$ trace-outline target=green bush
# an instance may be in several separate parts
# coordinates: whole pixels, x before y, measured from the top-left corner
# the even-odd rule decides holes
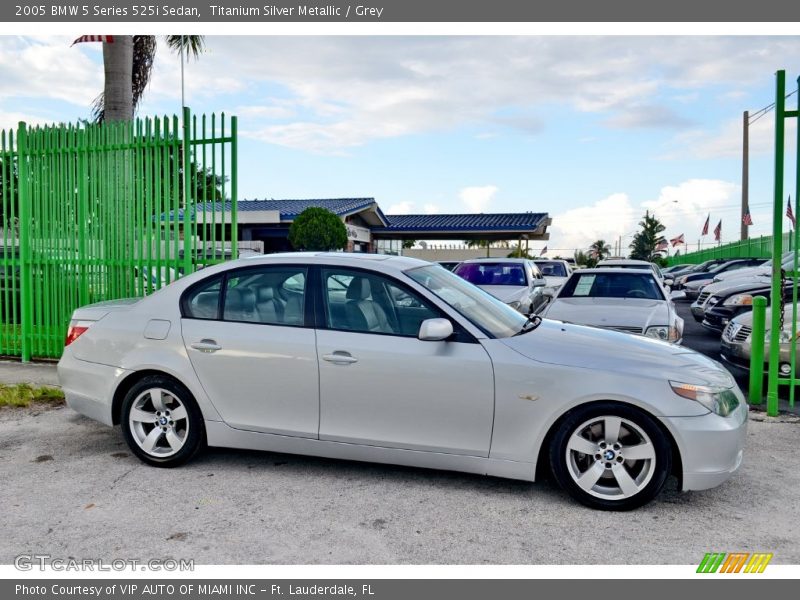
[[[62,390],[57,388],[42,386],[33,386],[26,383],[11,385],[0,384],[0,407],[4,406],[19,407],[26,407],[35,402],[43,402],[57,404],[63,403],[64,399],[64,395]]]
[[[348,241],[346,227],[340,218],[331,212],[321,207],[309,207],[302,212],[293,222],[289,230],[288,238],[293,247],[298,250],[321,251],[340,250],[346,247]]]

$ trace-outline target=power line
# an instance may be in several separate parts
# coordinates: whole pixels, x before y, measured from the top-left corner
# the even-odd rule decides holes
[[[774,102],[751,114],[748,123],[752,125],[753,124],[769,112],[776,106]],[[799,91],[796,88],[795,90],[786,95],[784,99],[788,99]]]

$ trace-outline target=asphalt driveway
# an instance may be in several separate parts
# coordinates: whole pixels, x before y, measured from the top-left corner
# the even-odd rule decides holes
[[[197,564],[375,563],[380,564],[512,564],[595,563],[682,564],[698,562],[706,551],[770,551],[776,563],[800,563],[800,526],[793,509],[800,480],[793,458],[800,430],[796,416],[772,420],[756,415],[750,426],[745,464],[735,478],[713,491],[679,494],[672,485],[652,504],[631,513],[604,513],[582,508],[549,483],[529,483],[435,471],[246,451],[210,450],[182,469],[148,468],[130,454],[118,429],[104,427],[64,407],[52,409],[0,410],[0,501],[3,533],[0,537],[0,563],[10,563],[19,553],[47,553],[56,557],[145,559],[170,557],[196,560]]]

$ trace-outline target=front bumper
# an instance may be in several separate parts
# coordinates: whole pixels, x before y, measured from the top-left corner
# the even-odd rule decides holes
[[[696,322],[702,322],[704,317],[704,305],[699,305],[696,301],[690,305],[690,310]]]
[[[710,330],[721,333],[731,320],[736,316],[751,309],[751,307],[728,307],[716,305],[712,308],[705,311],[704,318],[702,325]]]
[[[683,491],[708,489],[718,486],[734,475],[741,466],[746,439],[748,408],[742,393],[737,386],[736,391],[740,404],[734,412],[726,418],[710,413],[702,416],[688,417],[662,417],[661,419],[674,435],[680,449],[683,470],[682,487]]]
[[[65,395],[67,405],[77,412],[107,425],[113,425],[112,410],[113,395],[118,383],[129,371],[119,368],[80,360],[75,357],[66,349],[57,367],[59,381]]]

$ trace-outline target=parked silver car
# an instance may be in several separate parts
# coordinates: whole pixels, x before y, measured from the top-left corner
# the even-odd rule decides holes
[[[504,258],[497,259],[491,258],[466,260],[462,262],[452,271],[459,276],[482,289],[510,306],[522,314],[527,315],[540,309],[545,303],[543,292],[547,282],[539,269],[532,260],[526,259]]]
[[[635,508],[653,499],[673,472],[685,491],[716,487],[739,470],[746,436],[747,406],[731,375],[718,363],[698,353],[653,339],[521,315],[500,301],[438,265],[409,258],[339,253],[292,253],[240,260],[211,267],[183,278],[149,297],[91,305],[75,311],[58,372],[70,408],[108,425],[120,425],[131,451],[150,466],[172,467],[186,462],[205,445],[263,450],[452,470],[532,481],[548,470],[575,499],[594,508],[617,510]]]
[[[751,357],[752,335],[752,311],[744,313],[733,318],[722,332],[720,346],[720,353],[723,360],[742,368],[749,370]],[[778,371],[780,376],[787,377],[791,374],[791,349],[793,340],[797,347],[795,359],[800,355],[800,336],[797,331],[793,336],[791,331],[792,319],[792,304],[788,303],[784,309],[784,330],[780,337],[779,367]],[[764,351],[764,371],[768,371],[768,366],[770,347],[770,309],[767,310]]]
[[[633,333],[677,343],[681,343],[684,323],[682,318],[678,316],[673,303],[651,270],[608,267],[582,270],[574,273],[542,312],[543,316],[568,322]]]

